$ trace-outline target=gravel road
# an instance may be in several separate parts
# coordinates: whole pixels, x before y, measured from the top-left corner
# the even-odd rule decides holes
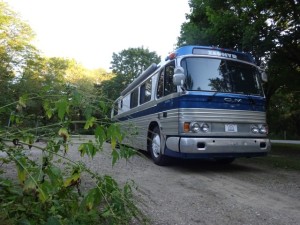
[[[199,224],[220,225],[300,225],[300,172],[276,169],[252,163],[248,160],[237,160],[230,165],[219,165],[213,162],[197,161],[176,161],[167,167],[156,166],[147,155],[136,156],[127,161],[123,160],[118,161],[114,167],[112,167],[110,155],[110,145],[105,143],[103,152],[97,155],[93,160],[87,158],[81,159],[77,149],[83,139],[74,139],[68,154],[72,159],[84,161],[93,170],[102,175],[106,174],[111,175],[121,184],[129,180],[134,180],[138,188],[134,193],[139,206],[150,219],[152,224],[159,225],[194,225]],[[35,155],[39,151],[32,149],[30,154]],[[90,182],[83,180],[83,184]]]
[[[300,176],[298,172],[275,169],[254,164],[246,160],[237,160],[230,165],[219,165],[213,162],[195,161],[176,161],[166,168],[155,165],[147,155],[133,157],[129,161],[121,160],[113,167],[111,166],[110,145],[105,144],[103,153],[99,154],[92,160],[85,160],[89,167],[101,174],[110,174],[121,183],[131,179],[135,181],[138,188],[135,194],[138,204],[151,220],[151,224],[166,225],[222,224],[239,225],[261,224],[266,225],[292,225],[300,224]],[[79,144],[73,144],[70,153],[75,159],[80,155],[75,152]]]

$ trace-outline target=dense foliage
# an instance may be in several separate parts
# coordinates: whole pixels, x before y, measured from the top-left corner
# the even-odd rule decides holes
[[[182,24],[180,38],[179,36],[177,46],[194,44],[216,46],[250,52],[254,57],[258,65],[265,67],[267,73],[270,81],[265,85],[265,91],[267,100],[269,124],[271,132],[276,133],[280,133],[285,130],[290,134],[296,134],[293,138],[300,137],[300,89],[300,45],[299,41],[300,33],[300,5],[298,0],[274,0],[270,1],[266,0],[253,1],[245,0],[238,1],[234,0],[190,0],[189,3],[191,9],[191,13],[187,15],[187,22]]]
[[[19,101],[13,103],[19,110],[10,117],[10,127],[0,129],[0,204],[1,208],[0,221],[6,224],[25,224],[29,225],[40,224],[55,224],[59,225],[72,224],[130,224],[133,218],[141,223],[145,222],[142,214],[136,206],[133,200],[132,189],[136,186],[132,183],[128,182],[121,187],[111,176],[98,174],[89,168],[82,162],[72,160],[72,155],[80,153],[81,157],[89,157],[91,161],[95,155],[103,150],[103,144],[107,141],[111,141],[111,156],[113,165],[121,158],[127,159],[135,154],[134,150],[122,146],[118,149],[116,148],[117,142],[121,142],[124,136],[117,125],[104,118],[99,120],[92,116],[83,121],[84,129],[92,129],[95,137],[83,141],[78,148],[78,153],[69,151],[72,142],[69,131],[70,125],[78,122],[71,119],[72,112],[77,108],[81,108],[84,103],[84,96],[75,91],[66,94],[57,95],[55,101],[51,95],[49,102],[48,95],[34,97],[35,100],[40,100],[44,107],[46,125],[42,127],[33,127],[26,124],[31,115],[23,111],[32,100],[21,97]],[[105,105],[99,104],[100,111],[105,111]],[[81,184],[83,178],[89,185]],[[33,155],[30,149],[34,149],[35,153]]]
[[[93,70],[88,70],[73,60],[53,57],[49,58],[43,56],[31,43],[33,32],[29,26],[21,20],[17,14],[10,10],[7,4],[0,1],[0,10],[0,132],[0,224],[25,224],[29,225],[40,224],[130,224],[134,218],[139,223],[145,223],[143,216],[135,204],[132,192],[135,187],[131,181],[121,186],[110,176],[97,174],[81,162],[73,161],[68,148],[72,144],[71,133],[91,133],[95,136],[79,145],[78,152],[82,157],[89,157],[91,161],[95,155],[103,150],[103,146],[106,141],[111,142],[111,156],[113,165],[121,158],[127,159],[136,152],[123,146],[116,148],[117,142],[121,142],[124,135],[116,124],[111,123],[107,116],[111,104],[101,95],[100,86],[103,81],[111,79],[114,75],[101,69]],[[89,186],[80,183],[83,177],[89,180]]]

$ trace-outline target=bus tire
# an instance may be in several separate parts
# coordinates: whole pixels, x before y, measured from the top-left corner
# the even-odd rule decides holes
[[[162,154],[162,147],[161,142],[162,144],[161,138],[160,131],[159,127],[156,126],[152,131],[150,136],[151,138],[149,149],[150,151],[151,157],[154,163],[158,165],[163,166],[168,164],[168,157]]]

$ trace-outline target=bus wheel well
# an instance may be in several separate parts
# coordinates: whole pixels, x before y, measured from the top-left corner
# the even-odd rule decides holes
[[[158,123],[156,122],[151,122],[148,129],[147,138],[147,149],[149,152],[149,149],[151,142],[152,131],[153,131],[155,127],[159,127]]]

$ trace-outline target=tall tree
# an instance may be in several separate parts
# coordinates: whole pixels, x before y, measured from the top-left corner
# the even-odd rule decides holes
[[[239,1],[233,0],[190,0],[191,13],[187,17],[188,21],[182,24],[180,38],[179,36],[177,46],[189,44],[196,44],[220,46],[227,48],[234,48],[252,53],[258,62],[276,50],[287,42],[289,43],[292,41],[297,42],[297,37],[299,33],[299,1],[275,0],[271,1],[265,0],[255,1],[243,0]],[[296,49],[292,49],[292,54],[296,53]]]
[[[150,52],[149,50],[142,47],[136,48],[130,48],[123,50],[119,53],[113,53],[111,65],[112,71],[115,77],[108,81],[105,81],[102,86],[103,92],[107,97],[107,98],[113,101],[119,96],[121,91],[140,74],[148,67],[153,63],[157,63],[160,62],[160,57],[154,52]]]
[[[251,0],[190,0],[191,13],[187,15],[187,22],[183,23],[181,29],[181,33],[178,39],[178,46],[194,44],[219,46],[249,52],[253,55],[258,65],[264,64],[269,77],[269,81],[265,86],[265,90],[269,112],[279,105],[283,106],[288,103],[283,101],[282,95],[288,95],[289,99],[294,98],[291,102],[299,102],[299,95],[294,93],[298,93],[300,84],[300,45],[299,41],[300,33],[300,5],[298,0],[261,0],[257,1]],[[300,111],[300,106],[295,105],[288,108],[293,111],[293,115]],[[276,120],[280,120],[280,115],[277,115],[273,120],[272,125]],[[293,120],[293,124],[298,124],[300,119]],[[277,94],[280,94],[277,99]],[[292,117],[297,119],[297,116]]]
[[[232,0],[190,0],[191,13],[187,17],[188,21],[182,24],[180,38],[179,36],[177,46],[193,44],[220,46],[226,48],[236,49],[249,52],[254,56],[258,65],[269,63],[273,58],[280,57],[286,58],[292,65],[293,71],[298,71],[300,60],[299,52],[300,48],[299,44],[300,30],[300,6],[299,1],[276,0],[270,1],[266,0],[254,1],[244,0],[240,1]],[[279,86],[277,85],[268,96],[271,96]]]
[[[12,75],[18,69],[20,69],[26,65],[26,59],[30,57],[35,50],[35,48],[30,43],[34,37],[34,34],[32,30],[29,25],[25,23],[20,19],[19,15],[12,11],[6,3],[1,1],[0,4],[0,64],[0,68],[1,74]]]
[[[65,76],[66,82],[69,86],[69,91],[72,90],[75,95],[81,96],[76,107],[73,113],[73,116],[77,116],[77,120],[87,119],[92,116],[96,117],[99,119],[105,118],[106,114],[102,112],[105,111],[103,104],[105,100],[101,91],[101,84],[105,81],[110,79],[114,76],[110,73],[101,68],[93,70],[89,70],[78,63],[74,60],[69,60],[68,68]],[[75,129],[81,127],[76,125]]]
[[[1,117],[0,122],[5,123],[9,120],[8,119],[12,107],[8,107],[2,108],[12,102],[16,101],[15,89],[13,87],[15,82],[18,77],[22,72],[26,66],[27,61],[31,58],[34,57],[37,51],[31,44],[31,40],[33,39],[34,35],[31,29],[28,24],[24,23],[16,13],[10,9],[8,5],[2,1],[0,3],[0,83],[1,81],[0,90],[0,113]]]

